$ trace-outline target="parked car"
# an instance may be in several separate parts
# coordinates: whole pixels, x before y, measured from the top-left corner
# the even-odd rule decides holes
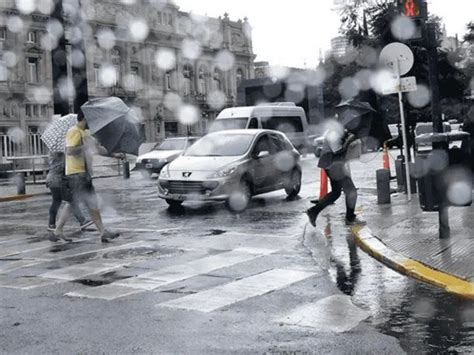
[[[277,103],[268,103],[256,106],[227,108],[220,112],[211,126],[208,132],[213,132],[231,129],[268,129],[280,131],[286,135],[296,148],[300,151],[311,146],[310,142],[312,137],[309,132],[308,123],[304,109],[290,102],[279,102]]]
[[[141,170],[150,174],[155,173],[159,173],[164,166],[178,157],[187,148],[197,141],[199,137],[178,137],[176,138],[166,138],[163,142],[158,144],[149,152],[138,157],[136,163],[136,169]]]
[[[246,208],[252,196],[284,188],[289,197],[294,197],[300,192],[302,171],[300,164],[300,154],[285,135],[277,131],[256,129],[242,129],[221,131],[208,134],[199,140],[181,156],[163,168],[159,178],[159,197],[163,198],[171,206],[179,206],[185,201],[225,201],[228,208],[233,211],[241,211]]]

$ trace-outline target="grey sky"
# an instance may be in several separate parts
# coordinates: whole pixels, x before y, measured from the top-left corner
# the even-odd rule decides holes
[[[175,0],[182,10],[217,17],[228,12],[232,21],[247,16],[253,28],[254,51],[257,55],[257,60],[266,60],[275,65],[286,65],[300,67],[314,67],[318,61],[319,49],[326,50],[330,48],[330,39],[338,35],[339,18],[333,10],[333,0],[272,0],[229,0],[225,1],[207,0]],[[447,29],[448,35],[459,33],[460,39],[465,32],[465,24],[474,18],[474,0],[430,0],[429,5],[429,11],[442,17]]]

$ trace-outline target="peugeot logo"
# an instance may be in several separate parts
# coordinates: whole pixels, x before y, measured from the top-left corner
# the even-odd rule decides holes
[[[191,176],[192,172],[183,172],[182,175],[183,177],[188,178]]]

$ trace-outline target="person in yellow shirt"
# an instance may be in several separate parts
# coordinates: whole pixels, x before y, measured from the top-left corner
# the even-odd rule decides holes
[[[117,153],[109,154],[105,148],[97,144],[90,134],[83,112],[80,110],[77,115],[77,125],[69,129],[66,135],[65,168],[65,173],[68,185],[72,194],[73,201],[78,204],[84,204],[87,208],[92,219],[100,233],[102,242],[106,243],[120,235],[117,233],[113,233],[105,229],[98,206],[97,198],[92,181],[90,170],[92,166],[92,162],[90,149],[93,144],[100,155],[109,156],[117,158],[123,158],[123,153]],[[63,234],[63,228],[70,214],[70,204],[68,204],[62,212],[57,225],[50,240],[55,241],[62,239],[67,240]]]

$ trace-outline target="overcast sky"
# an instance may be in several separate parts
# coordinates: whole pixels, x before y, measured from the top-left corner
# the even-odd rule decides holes
[[[330,48],[330,39],[338,35],[339,18],[333,10],[333,0],[189,0],[174,0],[181,10],[217,17],[227,12],[233,21],[247,16],[253,29],[253,48],[257,56],[257,61],[265,60],[274,65],[286,65],[300,67],[314,67],[318,61],[319,49],[326,50]],[[447,29],[448,35],[459,34],[461,39],[465,32],[465,26],[470,20],[474,20],[474,0],[430,0],[429,5],[429,11],[442,17]]]

